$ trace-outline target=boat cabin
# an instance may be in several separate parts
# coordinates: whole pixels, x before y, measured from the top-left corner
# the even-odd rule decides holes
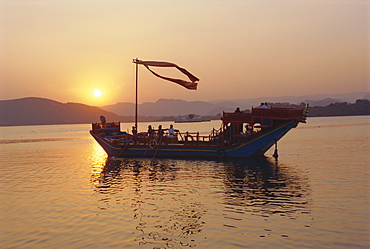
[[[252,108],[252,111],[248,113],[234,112],[233,113],[223,112],[222,121],[222,127],[220,132],[224,132],[224,143],[229,144],[237,143],[240,141],[244,141],[246,137],[253,136],[258,133],[267,131],[272,128],[283,124],[289,121],[296,121],[305,123],[307,113],[304,109],[298,108],[270,108],[266,109],[260,108]]]

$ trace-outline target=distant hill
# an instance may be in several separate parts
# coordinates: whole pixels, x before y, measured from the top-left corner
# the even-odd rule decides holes
[[[370,100],[366,99],[359,99],[354,102],[356,103],[339,102],[331,103],[325,106],[310,106],[308,112],[308,117],[317,117],[340,116],[349,116],[366,115],[370,115]],[[291,108],[300,108],[305,107],[305,104],[298,105],[285,102],[283,103],[269,103],[270,106],[280,108],[278,107]]]
[[[134,103],[126,102],[119,102],[117,103],[112,105],[102,106],[100,107],[101,109],[115,113],[119,115],[126,116],[134,116],[135,114],[135,105]]]
[[[223,100],[209,101],[210,102],[200,101],[187,101],[176,99],[160,99],[155,102],[147,102],[139,105],[139,116],[174,116],[190,114],[197,114],[205,116],[214,116],[223,111],[233,111],[239,106],[242,110],[249,109],[253,106],[259,106],[261,102],[268,102],[272,103],[281,102],[294,103],[292,104],[308,103],[312,106],[324,106],[338,102],[346,102],[353,103],[358,99],[366,99],[370,94],[366,92],[358,92],[360,93],[336,94],[328,95],[322,94],[314,95],[294,96],[272,97],[267,97],[251,99]],[[134,116],[134,103],[122,102],[112,105],[100,107],[103,109],[117,114],[123,116]]]
[[[62,124],[70,124],[85,123],[98,122],[100,115],[104,115],[108,120],[123,121],[123,118],[113,113],[100,109],[101,108],[75,103],[63,103],[43,98],[29,97],[27,98],[8,100],[4,100],[0,101],[0,126],[31,125]]]
[[[146,102],[138,106],[140,116],[175,116],[189,114],[197,114],[209,116],[210,115],[216,115],[224,110],[225,111],[233,111],[237,107],[233,106],[232,108],[223,106],[218,104],[212,104],[208,102],[200,101],[187,101],[176,99],[160,99],[155,102]],[[133,103],[121,102],[114,105],[110,105],[101,107],[103,109],[112,112],[116,113],[123,116],[133,116],[135,108]]]
[[[316,106],[309,108],[309,112],[308,116],[310,117],[333,116],[342,116],[365,115],[370,115],[370,101],[367,99],[359,99],[354,103],[340,102],[332,103],[324,107],[318,106]]]
[[[354,103],[358,99],[370,99],[370,92],[352,92],[354,93],[336,94],[319,94],[296,96],[290,96],[268,97],[262,97],[251,99],[244,99],[224,100],[220,100],[210,101],[210,103],[217,104],[221,104],[225,106],[231,107],[230,104],[236,106],[234,105],[239,105],[242,109],[249,108],[253,106],[258,106],[262,102],[268,102],[272,103],[281,102],[285,102],[295,104],[308,103],[312,106],[325,106],[332,103],[339,102],[343,102]]]
[[[363,100],[369,99],[370,93],[353,93],[345,95],[320,95],[321,99],[317,96],[311,95],[296,97],[284,97],[264,98],[237,100],[224,100],[208,102],[202,101],[187,101],[176,99],[161,99],[154,103],[148,102],[139,105],[139,121],[147,121],[174,120],[178,115],[193,114],[198,114],[208,118],[220,119],[217,115],[225,111],[234,111],[237,106],[244,110],[249,109],[253,106],[259,106],[260,102],[276,103],[280,106],[289,106],[291,103],[298,106],[303,102],[310,103],[310,109],[309,116],[357,115],[368,115],[367,108],[370,109],[369,102],[352,100],[353,97],[360,96],[358,99]],[[114,105],[106,106],[100,108],[77,103],[61,103],[50,99],[31,97],[18,99],[10,100],[0,100],[0,126],[29,125],[70,124],[98,122],[101,115],[105,116],[108,121],[134,122],[134,103],[118,103]],[[355,105],[350,104],[356,101]]]
[[[308,104],[312,107],[319,106],[326,106],[333,103],[342,102],[346,102],[340,99],[328,98],[324,98],[326,99],[318,100],[305,100],[301,102]]]

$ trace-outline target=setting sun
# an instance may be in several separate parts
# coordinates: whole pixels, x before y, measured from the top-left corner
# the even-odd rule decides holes
[[[95,97],[99,97],[103,94],[102,93],[100,89],[95,89],[94,91],[94,95]]]

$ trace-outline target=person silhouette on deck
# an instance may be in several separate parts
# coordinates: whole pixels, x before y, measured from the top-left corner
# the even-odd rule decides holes
[[[242,112],[238,106],[234,112],[237,113],[241,113]]]
[[[168,127],[168,137],[175,137],[175,129],[174,129],[172,124],[171,124],[169,129]]]
[[[100,119],[101,123],[104,124],[106,123],[106,118],[102,115],[101,114]]]
[[[158,128],[157,133],[159,137],[162,137],[164,133],[164,130],[162,129],[162,125],[159,125]]]
[[[150,135],[150,138],[153,134],[153,130],[151,125],[148,126],[148,131],[147,132],[149,137]]]

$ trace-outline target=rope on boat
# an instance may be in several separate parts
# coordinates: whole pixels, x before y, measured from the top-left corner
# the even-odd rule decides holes
[[[118,157],[120,157],[127,147],[129,143],[127,141],[124,147],[120,152],[118,155]]]
[[[156,148],[154,155],[153,154],[153,159],[154,159],[157,153],[159,147],[162,141],[163,137],[161,136],[159,140],[159,144],[158,142]]]

